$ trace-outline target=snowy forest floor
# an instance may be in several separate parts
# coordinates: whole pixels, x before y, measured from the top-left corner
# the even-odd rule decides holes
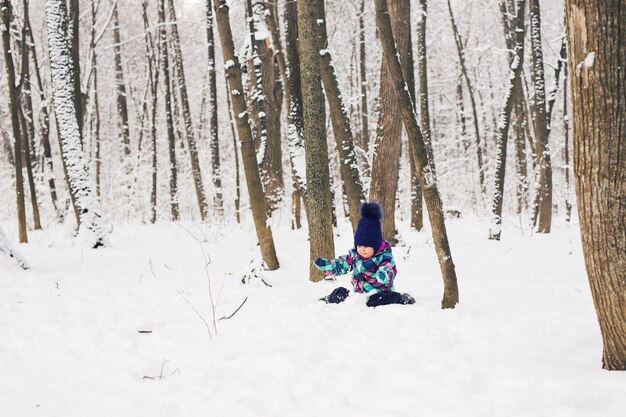
[[[316,300],[339,285],[350,286],[347,275],[334,282],[308,282],[309,253],[306,232],[279,227],[273,231],[281,268],[242,285],[242,274],[258,256],[253,226],[170,224],[151,226],[117,225],[111,235],[111,248],[92,250],[77,247],[64,226],[30,234],[31,244],[17,246],[33,267],[26,272],[0,257],[0,416],[108,417],[113,416],[342,416],[551,416],[623,416],[626,409],[626,374],[601,370],[601,339],[584,267],[578,228],[557,219],[551,235],[531,235],[512,224],[505,224],[502,242],[486,240],[488,221],[480,219],[455,219],[448,222],[452,252],[457,270],[461,303],[453,310],[441,311],[442,282],[429,230],[418,233],[401,228],[405,246],[393,248],[399,272],[395,287],[416,297],[416,305],[366,308],[363,298],[352,295],[341,305],[326,305]],[[247,297],[247,301],[231,319],[218,321],[214,334],[203,250],[210,258],[208,270],[218,318],[232,314]],[[337,228],[336,254],[344,254],[353,242],[349,223]],[[7,224],[3,228],[12,239],[16,232]],[[200,314],[213,333],[210,339]]]

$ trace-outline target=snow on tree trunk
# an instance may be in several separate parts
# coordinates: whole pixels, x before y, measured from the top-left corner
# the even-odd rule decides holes
[[[436,181],[430,170],[424,139],[420,129],[409,92],[403,75],[396,48],[386,0],[375,0],[376,14],[376,22],[383,48],[383,56],[391,76],[390,80],[394,80],[393,86],[399,104],[402,121],[407,131],[409,139],[409,147],[419,173],[420,185],[423,191],[432,230],[432,236],[438,258],[444,285],[444,295],[442,301],[442,309],[454,308],[459,301],[458,287],[455,269],[449,245],[442,208],[442,204]]]
[[[11,258],[15,259],[16,261],[22,269],[28,269],[31,267],[26,260],[22,256],[13,246],[1,228],[0,229],[0,252],[6,255]]]
[[[48,47],[50,58],[50,70],[52,81],[54,106],[62,144],[62,157],[66,164],[69,188],[79,212],[79,239],[90,247],[95,248],[107,245],[107,235],[101,218],[99,205],[87,169],[81,145],[81,135],[78,124],[74,102],[72,74],[72,64],[67,39],[67,30],[68,26],[66,5],[64,0],[48,0],[46,6],[46,15],[48,35]]]
[[[513,29],[515,36],[514,56],[510,65],[509,81],[498,121],[498,128],[496,140],[497,152],[495,172],[494,181],[495,179],[492,204],[492,220],[489,232],[489,239],[500,240],[502,225],[502,213],[505,173],[508,135],[511,113],[517,97],[521,91],[521,70],[523,65],[524,39],[525,32],[524,23],[524,12],[525,0],[516,0],[516,8]]]
[[[348,204],[350,221],[355,232],[360,218],[359,208],[365,197],[357,163],[352,130],[349,118],[338,82],[337,77],[328,46],[328,38],[326,24],[326,18],[323,0],[317,0],[316,6],[317,12],[317,23],[319,32],[318,45],[320,57],[320,71],[326,97],[328,101],[333,129],[339,155],[340,169]]]

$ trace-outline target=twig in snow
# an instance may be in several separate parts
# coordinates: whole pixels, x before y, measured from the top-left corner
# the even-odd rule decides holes
[[[156,276],[153,268],[153,264],[151,258],[149,258],[149,264],[151,272],[154,278],[156,278]]]
[[[224,316],[219,319],[220,321],[224,319],[227,319],[225,320],[232,318],[242,307],[245,303],[247,301],[248,297],[246,297],[239,307],[230,315],[228,316]]]
[[[210,327],[208,323],[191,302],[179,291],[177,291],[180,296],[191,306],[194,311],[198,316],[204,323],[208,333],[211,340],[212,338],[212,333],[211,335]]]

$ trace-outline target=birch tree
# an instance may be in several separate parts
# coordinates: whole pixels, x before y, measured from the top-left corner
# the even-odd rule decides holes
[[[79,236],[87,246],[94,248],[106,245],[107,235],[101,218],[99,205],[88,172],[81,146],[81,134],[76,115],[73,90],[72,71],[73,67],[66,37],[68,25],[66,4],[64,0],[48,0],[46,4],[46,19],[48,35],[48,49],[50,57],[50,69],[52,81],[54,107],[62,145],[62,157],[66,164],[69,188],[79,213]]]
[[[574,165],[577,201],[584,257],[591,290],[603,340],[602,368],[610,370],[626,370],[626,270],[626,203],[626,155],[624,151],[626,144],[626,73],[624,69],[626,54],[626,43],[623,38],[626,25],[626,9],[622,0],[566,0],[566,9],[568,45],[568,63],[572,96]]]

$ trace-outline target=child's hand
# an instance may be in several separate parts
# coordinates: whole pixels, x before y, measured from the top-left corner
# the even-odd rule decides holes
[[[334,267],[333,262],[324,258],[319,258],[314,261],[315,266],[324,273],[328,276],[329,275],[334,275]]]
[[[327,265],[328,261],[323,258],[317,258],[314,262],[317,267],[322,267],[326,265]]]

